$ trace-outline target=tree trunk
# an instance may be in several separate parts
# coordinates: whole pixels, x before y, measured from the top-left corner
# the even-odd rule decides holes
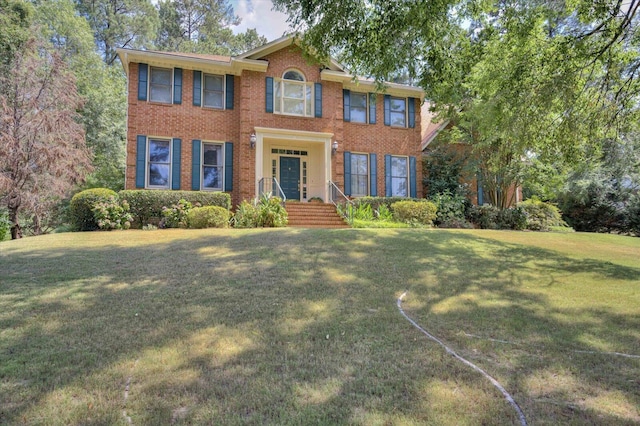
[[[22,235],[22,230],[18,222],[18,217],[19,203],[17,204],[12,203],[15,197],[10,199],[8,207],[9,215],[9,220],[11,224],[10,233],[11,231],[11,239],[13,240],[17,239],[22,238],[23,234]]]

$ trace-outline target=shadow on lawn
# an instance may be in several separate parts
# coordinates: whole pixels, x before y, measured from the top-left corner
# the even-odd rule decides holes
[[[252,424],[363,424],[400,422],[437,423],[517,423],[517,417],[486,380],[455,362],[408,325],[398,313],[394,301],[402,290],[410,289],[409,315],[495,376],[513,394],[531,423],[632,424],[640,420],[639,361],[571,351],[600,349],[594,342],[638,354],[639,315],[617,315],[602,309],[586,310],[552,303],[544,293],[535,291],[535,286],[564,285],[558,277],[587,272],[609,280],[640,281],[640,269],[591,260],[575,260],[547,250],[507,244],[462,233],[407,231],[395,232],[284,230],[278,231],[225,233],[134,247],[118,244],[110,247],[31,251],[28,255],[11,249],[0,255],[0,269],[10,271],[0,288],[0,331],[0,423],[124,423],[123,408],[136,424],[199,423]],[[511,346],[469,339],[464,333],[518,342]],[[126,382],[131,384],[127,401],[123,396]],[[568,381],[554,383],[553,374]],[[605,406],[597,401],[604,394]]]

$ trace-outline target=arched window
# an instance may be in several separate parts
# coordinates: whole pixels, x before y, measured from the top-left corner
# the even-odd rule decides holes
[[[306,82],[304,75],[298,70],[292,69],[284,72],[281,79],[274,79],[275,93],[274,112],[279,114],[303,116],[313,116],[313,101],[313,84]]]

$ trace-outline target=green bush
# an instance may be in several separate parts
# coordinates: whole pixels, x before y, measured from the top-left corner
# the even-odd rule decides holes
[[[216,206],[206,206],[204,207],[194,207],[187,215],[187,219],[188,227],[197,229],[208,228],[227,228],[229,225],[229,220],[230,212],[222,207]]]
[[[515,207],[507,208],[502,210],[498,212],[497,221],[498,227],[501,229],[522,230],[526,229],[527,225],[527,217],[525,212],[523,208],[517,206]]]
[[[559,209],[554,204],[543,202],[535,197],[517,204],[525,213],[527,220],[527,229],[538,231],[550,231],[554,227],[566,227],[567,225],[563,220]]]
[[[4,211],[0,211],[0,242],[2,242],[6,237],[10,229],[11,224],[8,217],[8,213]]]
[[[391,209],[393,213],[394,220],[400,222],[409,224],[413,226],[420,225],[433,226],[433,220],[436,218],[437,208],[435,204],[429,201],[424,200],[420,201],[414,201],[406,200],[396,202],[391,205]]]
[[[129,229],[131,224],[132,217],[129,211],[129,206],[126,200],[119,202],[117,196],[112,196],[106,201],[98,202],[93,206],[94,219],[100,229],[106,230],[121,229]]]
[[[95,219],[93,210],[96,204],[100,202],[106,202],[112,197],[117,197],[117,195],[113,190],[105,188],[93,188],[79,192],[72,197],[69,207],[69,219],[74,229],[80,231],[91,231],[99,229],[99,226]]]
[[[193,207],[192,203],[181,198],[178,203],[174,204],[169,207],[163,207],[162,212],[163,218],[160,223],[161,228],[187,228],[187,218],[189,213]]]
[[[353,205],[354,209],[358,209],[361,205],[370,205],[373,212],[374,211],[378,211],[383,204],[387,209],[391,210],[391,205],[397,202],[402,201],[418,201],[418,199],[414,199],[405,197],[376,197],[366,196],[364,197],[359,197],[352,200]]]
[[[499,229],[498,220],[499,209],[493,205],[485,204],[481,206],[474,205],[469,211],[468,214],[468,220],[474,224],[478,227],[482,229]]]
[[[466,213],[470,207],[470,202],[462,193],[451,193],[449,190],[441,193],[437,193],[428,199],[435,204],[437,208],[436,218],[434,222],[436,226],[440,227],[457,228],[467,228],[471,226],[466,220]]]
[[[208,206],[218,206],[229,210],[231,207],[231,199],[229,194],[223,192],[189,191],[153,190],[125,190],[119,192],[120,200],[127,200],[130,206],[130,210],[133,217],[132,227],[136,228],[140,228],[144,225],[150,224],[157,225],[161,222],[163,216],[162,212],[164,207],[175,205],[182,199],[189,202],[193,205]]]
[[[283,227],[287,225],[288,221],[288,215],[279,197],[274,197],[269,194],[265,194],[259,198],[254,199],[251,203],[245,200],[237,207],[233,220],[233,226],[239,228],[270,227]]]

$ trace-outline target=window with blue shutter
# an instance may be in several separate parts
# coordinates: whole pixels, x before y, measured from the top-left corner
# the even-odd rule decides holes
[[[273,77],[266,77],[265,81],[266,81],[265,95],[266,111],[268,113],[274,113],[274,83],[273,85],[274,80]]]
[[[415,98],[409,97],[407,101],[408,101],[408,127],[411,128],[415,128]]]
[[[147,100],[148,76],[148,64],[138,63],[138,100],[145,101]]]
[[[172,141],[172,169],[171,178],[172,182],[171,185],[171,189],[176,190],[180,190],[181,172],[181,139],[175,137]]]
[[[322,84],[320,83],[315,83],[314,86],[315,103],[314,108],[314,115],[317,119],[322,117]]]
[[[173,94],[173,104],[181,104],[182,98],[182,68],[175,68],[174,71]]]
[[[370,183],[370,196],[377,196],[377,156],[374,152],[369,155],[369,171],[370,175],[369,179]]]
[[[192,140],[192,190],[200,190],[201,181],[200,176],[201,170],[201,140]]]
[[[231,110],[234,108],[234,76],[227,74],[225,80],[226,80],[225,107],[226,109]]]
[[[202,85],[202,71],[193,71],[193,106],[201,106]]]
[[[376,124],[376,101],[377,97],[375,93],[369,93],[369,124]]]
[[[417,197],[417,176],[416,157],[411,156],[410,158],[409,156],[410,182],[410,197],[415,198]]]
[[[391,162],[391,155],[385,155],[385,196],[389,197],[392,196],[392,185]]]
[[[136,152],[136,173],[135,182],[136,188],[145,188],[146,172],[146,149],[147,139],[145,135],[137,135]]]
[[[224,173],[224,191],[229,192],[233,190],[233,142],[225,142],[225,149],[224,156],[225,154]]]
[[[346,89],[343,89],[343,120],[346,122],[350,122],[350,91]]]
[[[477,204],[481,207],[484,203],[484,194],[482,182],[480,174],[478,174],[477,177]]]
[[[345,195],[350,196],[351,194],[351,153],[345,150],[344,155],[344,191]]]
[[[390,126],[391,124],[391,99],[390,95],[384,95],[384,125],[386,126]]]

